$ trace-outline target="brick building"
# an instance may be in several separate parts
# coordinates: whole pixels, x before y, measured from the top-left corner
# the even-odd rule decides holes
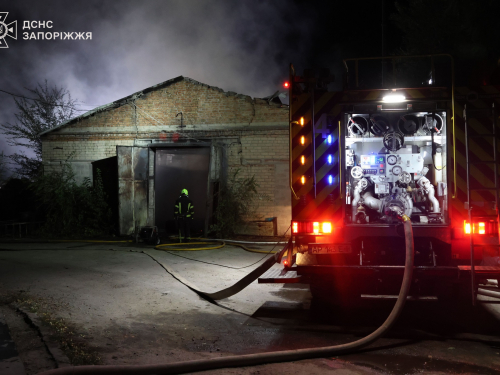
[[[111,196],[116,192],[116,201],[111,197],[111,205],[115,208],[120,234],[130,234],[137,225],[157,225],[160,230],[172,224],[173,214],[173,203],[181,188],[188,188],[195,205],[196,228],[200,231],[208,228],[213,210],[213,195],[220,181],[238,168],[240,177],[254,177],[259,185],[254,217],[249,218],[249,225],[240,230],[246,233],[272,234],[272,224],[261,222],[266,218],[277,217],[278,233],[283,233],[288,227],[291,219],[288,180],[288,108],[278,103],[229,92],[180,76],[90,111],[42,134],[42,156],[45,173],[56,170],[68,159],[79,181],[87,177],[92,179],[98,167],[102,172],[104,181]]]

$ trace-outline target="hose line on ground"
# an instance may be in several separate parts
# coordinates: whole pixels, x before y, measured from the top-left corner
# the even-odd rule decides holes
[[[39,375],[43,375],[112,374],[180,374],[231,367],[237,367],[261,365],[271,363],[292,361],[343,354],[362,348],[372,343],[388,331],[395,322],[402,311],[410,289],[413,269],[414,251],[412,227],[408,217],[403,216],[406,248],[406,257],[403,280],[398,298],[390,314],[384,323],[376,330],[368,336],[350,343],[327,347],[291,350],[245,355],[241,355],[174,363],[153,365],[137,365],[121,366],[117,365],[107,366],[90,366],[68,367],[46,371]]]
[[[477,292],[477,294],[500,299],[500,292],[493,291],[485,289],[479,288]]]
[[[206,242],[196,242],[178,243],[174,243],[155,245],[155,249],[159,250],[180,251],[197,251],[212,250],[219,249],[225,246],[225,241],[218,241],[218,243]],[[212,245],[208,247],[197,247],[200,245]]]
[[[202,242],[174,243],[168,244],[163,244],[155,246],[155,249],[161,250],[164,247],[181,247],[179,248],[169,250],[176,251],[191,251],[212,250],[221,248],[227,245],[231,245],[239,247],[246,251],[251,252],[265,254],[275,254],[275,252],[271,252],[263,250],[255,249],[245,246],[245,244],[258,245],[272,245],[276,246],[280,244],[284,244],[288,241],[270,242],[263,242],[241,241],[226,239],[219,239],[199,238],[195,238],[204,241]],[[194,247],[194,245],[205,244],[210,244],[213,242],[217,243],[213,246],[205,247]],[[172,236],[171,239],[179,237]],[[184,246],[189,245],[188,248]]]

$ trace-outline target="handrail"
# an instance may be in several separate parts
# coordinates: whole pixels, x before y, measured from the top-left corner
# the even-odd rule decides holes
[[[453,148],[453,192],[452,199],[455,199],[457,195],[457,179],[456,156],[456,143],[455,120],[455,79],[454,58],[449,54],[427,54],[425,55],[404,55],[381,57],[372,57],[354,58],[342,59],[347,73],[349,71],[347,63],[349,61],[355,61],[355,66],[356,88],[359,86],[358,69],[358,63],[362,60],[385,60],[390,59],[394,63],[396,59],[421,58],[431,58],[431,69],[434,69],[434,57],[449,57],[451,64],[451,84],[452,126]]]

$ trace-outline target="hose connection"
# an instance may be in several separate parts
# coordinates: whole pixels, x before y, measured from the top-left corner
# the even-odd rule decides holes
[[[402,222],[405,222],[410,221],[410,217],[404,214],[404,211],[400,208],[396,206],[391,206],[386,208],[385,213],[386,215],[395,217],[396,218]]]

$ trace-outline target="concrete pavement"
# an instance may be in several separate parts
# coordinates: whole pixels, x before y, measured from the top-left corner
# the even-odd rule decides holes
[[[104,364],[152,364],[236,354],[321,346],[352,341],[374,330],[385,318],[392,307],[393,301],[370,302],[365,309],[352,313],[326,310],[312,302],[308,287],[298,284],[289,285],[252,283],[247,289],[216,306],[204,300],[169,275],[149,257],[140,253],[141,247],[130,244],[74,243],[0,244],[0,282],[5,290],[14,292],[21,290],[46,300],[54,313],[72,323],[87,343],[97,349]],[[271,374],[348,373],[352,374],[417,372],[438,373],[455,373],[460,369],[479,374],[496,373],[500,366],[500,356],[497,348],[500,341],[500,311],[497,304],[483,304],[477,309],[440,306],[432,302],[409,302],[397,325],[386,338],[380,340],[374,345],[377,349],[338,358],[321,359],[240,369],[224,369],[211,374]],[[206,262],[241,268],[257,261],[264,256],[229,246],[219,250],[179,253],[190,260],[158,250],[149,250],[159,261],[163,262],[194,284],[209,292],[219,290],[234,283],[255,267],[235,269],[202,263]]]
[[[25,375],[26,373],[23,364],[20,359],[14,342],[11,337],[8,326],[1,311],[0,314],[0,374],[5,375]]]

